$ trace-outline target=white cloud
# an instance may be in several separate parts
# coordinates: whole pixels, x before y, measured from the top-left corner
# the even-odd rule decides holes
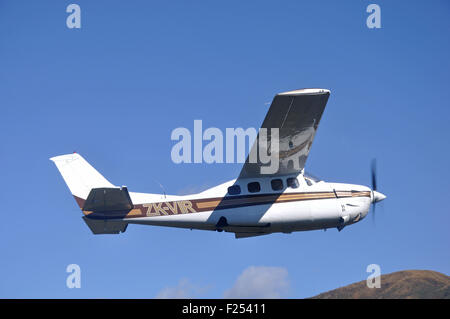
[[[286,296],[289,290],[290,284],[288,278],[288,273],[287,269],[280,267],[250,266],[242,272],[231,289],[225,291],[224,298],[281,298]]]
[[[165,287],[159,292],[155,298],[160,299],[182,299],[197,298],[199,294],[203,293],[208,289],[204,287],[199,287],[191,283],[189,279],[183,278],[185,279],[181,279],[177,286],[173,287]]]

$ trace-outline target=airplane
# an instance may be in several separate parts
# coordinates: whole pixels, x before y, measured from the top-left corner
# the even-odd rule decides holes
[[[109,182],[80,155],[76,153],[63,155],[50,158],[55,164],[84,215],[83,219],[93,234],[117,234],[125,232],[129,224],[161,226],[234,233],[236,238],[242,238],[279,233],[337,228],[339,232],[346,226],[360,222],[369,212],[371,205],[383,200],[387,197],[376,189],[376,168],[372,165],[372,189],[366,186],[341,183],[326,182],[305,172],[305,164],[321,118],[330,94],[328,89],[301,89],[277,94],[274,98],[261,128],[278,128],[278,170],[270,173],[262,173],[262,168],[267,165],[259,159],[251,161],[248,156],[237,178],[196,194],[182,196],[129,192],[126,186],[118,187]],[[260,138],[259,133],[250,151],[257,150]],[[276,141],[268,134],[267,143],[272,144]]]

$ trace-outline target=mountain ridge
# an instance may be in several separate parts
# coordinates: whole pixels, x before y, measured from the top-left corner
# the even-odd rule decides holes
[[[310,298],[312,299],[450,299],[450,277],[442,273],[429,270],[405,270],[383,275],[381,275],[381,288],[368,288],[365,280],[325,292]]]

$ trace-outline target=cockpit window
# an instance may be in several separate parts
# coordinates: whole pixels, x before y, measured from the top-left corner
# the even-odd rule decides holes
[[[299,183],[297,179],[298,178],[287,178],[287,186],[293,188],[294,188],[294,189],[299,187]]]
[[[312,182],[309,178],[305,178],[305,180],[308,186],[312,186],[313,183]]]
[[[239,185],[233,185],[229,187],[228,188],[228,194],[231,195],[237,195],[241,193],[241,189]]]

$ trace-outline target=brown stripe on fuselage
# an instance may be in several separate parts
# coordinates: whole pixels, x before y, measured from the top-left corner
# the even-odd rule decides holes
[[[83,213],[91,218],[131,218],[170,215],[202,212],[216,210],[226,209],[266,204],[283,203],[297,201],[327,199],[340,198],[355,197],[370,197],[370,191],[336,191],[336,195],[334,192],[286,193],[258,194],[230,196],[188,200],[161,202],[134,205],[134,209],[127,211],[105,212],[94,212],[86,211]],[[187,210],[181,208],[187,205],[191,208]]]
[[[204,200],[202,199],[193,201],[200,210],[224,209],[230,206],[236,207],[239,206],[248,206],[256,204],[277,203],[313,199],[320,199],[335,198],[334,192],[324,192],[322,193],[301,193],[279,194],[255,195],[248,195],[242,196],[238,198],[234,197],[217,198]]]
[[[336,191],[336,194],[338,198],[353,197],[366,197],[366,196],[370,197],[370,191]]]

